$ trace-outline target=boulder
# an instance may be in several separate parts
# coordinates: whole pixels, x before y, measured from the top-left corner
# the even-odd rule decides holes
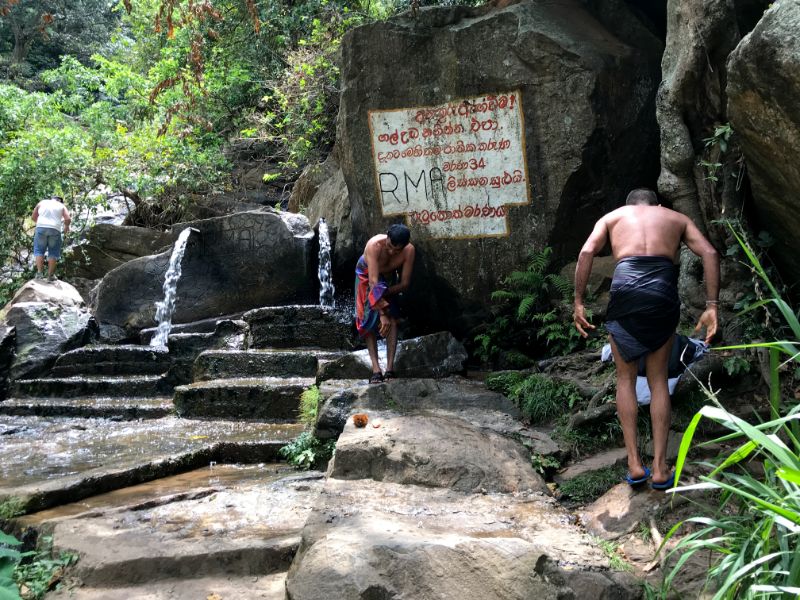
[[[796,234],[800,226],[800,167],[795,158],[800,151],[800,106],[797,101],[800,88],[800,7],[797,2],[774,2],[765,12],[753,31],[742,40],[728,58],[728,109],[730,120],[745,158],[754,200],[753,204],[762,228],[770,232],[778,240],[770,249],[770,254],[780,266],[786,280],[796,280],[800,275],[800,240]]]
[[[62,281],[50,281],[43,279],[33,279],[24,284],[0,312],[0,319],[4,318],[10,308],[19,303],[47,303],[61,306],[84,307],[84,300],[78,291],[71,285]]]
[[[329,466],[328,475],[340,479],[370,479],[431,487],[444,487],[463,492],[517,492],[527,490],[546,492],[545,481],[531,466],[529,455],[521,444],[491,431],[483,431],[466,421],[452,415],[435,415],[413,416],[387,415],[362,428],[356,428],[350,418],[337,442],[335,455]]]
[[[113,269],[133,259],[154,254],[171,245],[174,240],[168,233],[145,228],[102,223],[98,223],[87,231],[85,239],[71,248],[65,255],[64,272],[71,277],[79,277],[93,280],[100,278]]]
[[[177,287],[177,297],[173,323],[184,323],[262,306],[298,302],[316,297],[316,273],[312,268],[311,244],[314,234],[304,216],[265,210],[236,213],[232,215],[182,224],[172,229],[175,235],[189,226],[199,231],[190,237],[182,262],[182,274]],[[155,302],[163,299],[163,283],[172,250],[160,254],[132,260],[108,273],[98,287],[94,310],[99,321],[137,330],[154,325]]]
[[[317,223],[322,217],[328,222],[332,248],[332,264],[335,279],[348,282],[348,287],[352,278],[354,265],[364,248],[354,245],[353,227],[350,215],[350,200],[346,183],[334,149],[330,156],[322,163],[311,165],[304,170],[293,188],[289,203],[289,211],[301,212],[307,216],[310,223]]]
[[[286,579],[287,600],[357,600],[403,598],[422,600],[453,598],[464,600],[554,598],[608,598],[631,600],[642,595],[631,575],[611,572],[601,551],[556,502],[540,493],[498,494],[466,494],[451,490],[369,481],[345,481],[329,478],[303,529],[300,548]]]
[[[575,0],[551,2],[522,2],[503,7],[433,7],[350,30],[342,40],[341,99],[337,133],[337,156],[349,192],[350,214],[357,249],[392,222],[407,221],[418,250],[411,289],[406,295],[407,309],[422,330],[448,329],[460,336],[485,316],[491,294],[508,271],[525,267],[531,247],[554,246],[557,263],[575,255],[599,216],[621,204],[629,189],[655,177],[658,170],[658,133],[654,116],[654,97],[660,78],[661,42],[620,2],[614,0],[585,3]]]
[[[64,306],[41,302],[20,302],[11,307],[6,314],[6,324],[16,328],[16,354],[10,369],[11,379],[20,379],[34,377],[41,374],[51,366],[61,354],[88,342],[97,327],[91,314],[77,306]]]

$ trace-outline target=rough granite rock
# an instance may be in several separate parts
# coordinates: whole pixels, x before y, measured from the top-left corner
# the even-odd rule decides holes
[[[484,431],[464,420],[451,415],[421,414],[406,417],[391,413],[381,416],[374,415],[366,427],[356,428],[350,418],[337,442],[335,455],[329,466],[328,476],[340,479],[370,479],[412,485],[448,488],[464,492],[516,492],[530,490],[545,492],[547,488],[543,479],[531,466],[529,454],[521,444],[491,431]]]
[[[797,101],[800,90],[800,3],[789,1],[771,3],[753,31],[742,40],[728,58],[728,109],[731,123],[745,157],[754,200],[753,205],[760,220],[760,226],[774,236],[776,243],[770,247],[770,253],[784,270],[784,277],[793,282],[800,277],[800,238],[796,235],[800,227],[800,167],[796,159],[800,149],[800,106]]]
[[[662,45],[622,3],[615,0],[592,3],[591,10],[579,0],[562,0],[551,2],[521,2],[503,7],[433,7],[353,29],[342,40],[341,98],[337,134],[337,156],[350,197],[349,219],[358,250],[370,236],[386,230],[388,223],[411,219],[402,209],[383,211],[373,155],[368,112],[429,107],[518,90],[524,119],[524,140],[530,204],[507,206],[506,235],[465,235],[459,238],[435,239],[426,226],[412,223],[412,240],[418,249],[413,284],[406,294],[406,308],[423,329],[449,329],[459,336],[479,321],[490,304],[489,297],[509,270],[525,267],[530,247],[554,246],[558,259],[574,256],[598,217],[622,203],[627,191],[656,174],[658,136],[654,113],[654,97],[660,78]]]
[[[316,295],[316,273],[312,268],[311,244],[314,235],[306,219],[301,215],[264,210],[238,213],[228,216],[181,224],[172,229],[175,235],[188,226],[200,231],[191,235],[182,262],[182,276],[178,284],[174,323],[185,323],[262,306],[309,300]],[[132,260],[108,273],[98,287],[94,311],[99,321],[137,330],[154,325],[155,302],[163,299],[163,282],[172,250],[160,254]]]
[[[551,499],[538,493],[504,494],[465,494],[450,490],[368,481],[343,481],[329,478],[303,530],[300,549],[289,571],[286,584],[287,600],[352,600],[406,598],[420,600],[455,598],[462,600],[501,600],[613,598],[623,600],[641,597],[630,576],[611,572],[601,550],[570,521],[569,515]]]

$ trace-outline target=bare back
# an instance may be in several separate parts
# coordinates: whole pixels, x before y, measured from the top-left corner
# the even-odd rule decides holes
[[[664,256],[677,263],[680,245],[686,234],[687,224],[691,226],[691,222],[685,215],[660,206],[630,205],[619,208],[603,217],[608,234],[613,256],[617,260],[631,256]]]

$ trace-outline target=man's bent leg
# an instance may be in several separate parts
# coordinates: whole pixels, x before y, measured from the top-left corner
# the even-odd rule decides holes
[[[645,474],[638,447],[637,438],[637,423],[638,407],[635,390],[638,365],[638,361],[625,362],[620,353],[612,337],[611,344],[617,375],[616,398],[618,417],[621,423],[627,456],[629,474],[632,479],[642,478]]]
[[[57,262],[55,258],[48,258],[48,276],[51,277],[53,276],[56,268],[56,264]]]
[[[398,326],[398,320],[395,318],[391,318],[391,323],[390,330],[386,338],[387,350],[387,364],[386,371],[394,371],[394,360],[397,348]]]
[[[381,373],[380,365],[378,359],[377,340],[375,334],[370,332],[365,335],[365,340],[370,358],[371,362],[372,373],[377,374]]]
[[[670,472],[666,460],[666,452],[671,416],[671,402],[668,389],[668,361],[674,339],[674,334],[663,346],[646,357],[646,373],[651,395],[651,402],[650,409],[654,451],[654,456],[652,472],[653,476],[652,480],[656,483],[662,483],[670,479]]]
[[[43,268],[44,262],[44,256],[42,255],[36,255],[35,258],[35,262],[36,270],[38,275],[42,275]]]

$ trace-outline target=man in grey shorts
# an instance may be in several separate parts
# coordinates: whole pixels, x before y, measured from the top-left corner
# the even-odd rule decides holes
[[[71,220],[70,214],[64,205],[62,197],[55,196],[38,202],[33,212],[32,218],[36,224],[34,236],[34,256],[37,273],[35,278],[43,278],[44,257],[46,252],[48,260],[48,278],[51,282],[56,280],[55,274],[56,262],[60,258],[62,245],[62,222],[64,235],[68,233]]]

